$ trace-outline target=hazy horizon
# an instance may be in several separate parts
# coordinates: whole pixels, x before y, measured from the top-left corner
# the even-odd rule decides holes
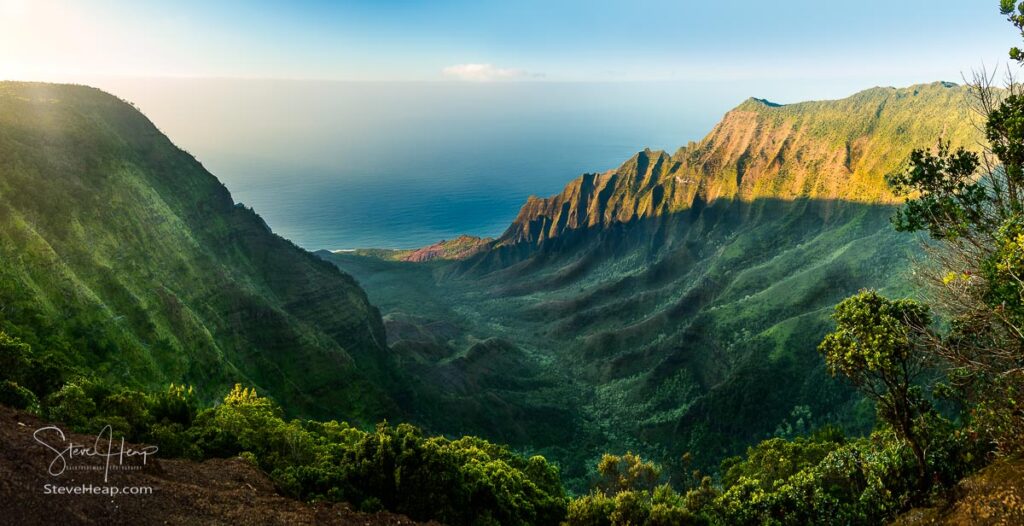
[[[96,86],[137,104],[176,144],[194,154],[231,190],[236,200],[253,206],[277,232],[307,248],[416,247],[460,234],[499,235],[528,195],[552,195],[581,173],[610,170],[644,147],[672,150],[703,137],[726,111],[751,96],[782,103],[841,98],[874,86],[899,86],[943,80],[958,82],[972,68],[1005,64],[1004,50],[1018,37],[987,4],[951,0],[894,2],[868,0],[856,6],[803,0],[769,5],[751,1],[718,3],[641,0],[637,2],[528,0],[515,3],[460,0],[417,2],[234,0],[223,1],[0,0],[0,16],[8,30],[0,33],[0,79],[82,83]]]
[[[845,97],[872,86],[855,87],[848,82],[760,83],[756,87],[744,82],[551,82],[527,83],[367,82],[195,79],[101,79],[91,83],[137,105],[175,144],[193,154],[228,187],[236,201],[254,207],[276,232],[308,249],[415,248],[460,235],[500,236],[529,195],[550,196],[581,173],[611,170],[644,148],[675,150],[706,135],[725,112],[752,96],[783,103]],[[805,94],[796,100],[776,96],[787,93]]]

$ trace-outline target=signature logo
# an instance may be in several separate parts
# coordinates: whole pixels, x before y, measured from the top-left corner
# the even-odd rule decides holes
[[[33,434],[35,440],[55,454],[48,467],[48,473],[52,476],[59,476],[69,469],[73,469],[73,459],[100,458],[103,462],[104,482],[108,482],[109,473],[112,467],[116,470],[123,468],[128,460],[139,457],[143,466],[147,463],[149,457],[155,454],[158,450],[158,446],[147,446],[140,449],[136,449],[126,446],[123,436],[115,448],[112,427],[108,424],[100,432],[92,444],[78,444],[73,441],[69,441],[63,430],[56,426],[50,426],[37,429]]]

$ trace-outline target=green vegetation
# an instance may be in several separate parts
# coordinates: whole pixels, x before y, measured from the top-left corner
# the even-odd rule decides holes
[[[895,193],[906,197],[906,203],[892,221],[898,231],[928,231],[925,250],[930,257],[921,269],[934,298],[930,307],[913,300],[890,300],[868,290],[842,301],[834,310],[835,329],[818,346],[831,372],[846,379],[876,403],[879,419],[871,437],[848,440],[826,428],[806,438],[768,440],[748,450],[746,458],[724,461],[720,493],[687,502],[690,495],[674,501],[689,514],[723,524],[879,524],[914,506],[940,504],[952,495],[950,485],[984,465],[990,456],[1014,457],[1024,452],[1022,404],[1024,340],[1024,318],[1020,316],[1024,293],[1021,217],[1024,212],[1024,98],[1013,80],[1005,91],[994,90],[983,72],[973,86],[989,145],[982,153],[953,148],[941,140],[936,151],[914,150],[905,169],[887,178]],[[613,496],[604,491],[570,503],[570,524],[659,524],[651,503],[638,515],[635,502],[652,503],[656,497],[650,492],[618,502],[618,497],[636,491],[622,488]],[[965,407],[952,422],[932,409],[932,398],[953,394]],[[1003,1],[1000,8],[1018,28],[1024,27],[1024,2]],[[946,374],[953,389],[922,376],[928,371]],[[1013,501],[998,503],[999,495],[992,497],[1008,516],[1017,506]],[[938,326],[931,318],[932,306],[948,322]],[[671,489],[662,489],[658,501],[670,500]],[[1010,57],[1024,62],[1021,51],[1015,47]],[[612,519],[617,513],[632,517],[623,521]],[[989,519],[1006,520],[1010,518],[988,515]]]
[[[0,332],[0,363],[16,367],[0,369],[0,402],[32,411],[88,434],[110,424],[116,436],[160,446],[160,456],[196,459],[242,456],[269,474],[282,493],[307,500],[332,500],[348,502],[365,511],[390,510],[421,520],[434,519],[450,525],[557,525],[565,515],[566,498],[557,469],[540,456],[527,458],[477,437],[464,437],[457,440],[426,436],[415,426],[381,424],[369,432],[338,421],[286,420],[280,407],[254,390],[236,385],[218,404],[204,408],[191,388],[173,385],[163,391],[145,392],[116,386],[99,379],[64,371],[68,380],[57,388],[53,382],[34,393],[18,382],[31,382],[32,367],[40,359],[29,346]]]
[[[848,387],[830,382],[813,348],[828,329],[828,307],[863,286],[902,293],[910,245],[887,228],[888,206],[813,200],[685,201],[684,181],[703,177],[726,181],[712,166],[736,166],[736,148],[761,148],[760,142],[732,146],[720,128],[692,150],[707,165],[706,175],[671,171],[651,153],[638,156],[614,176],[614,194],[653,206],[657,193],[672,197],[675,208],[628,223],[568,232],[547,243],[502,246],[464,260],[414,264],[341,254],[328,256],[363,282],[385,314],[383,321],[353,279],[270,233],[254,211],[235,205],[221,184],[128,104],[86,87],[7,83],[0,85],[0,194],[12,197],[0,205],[0,328],[76,371],[147,392],[171,383],[195,385],[202,402],[212,403],[236,382],[257,387],[292,416],[347,419],[366,426],[385,418],[412,422],[435,434],[474,434],[558,462],[570,489],[585,493],[603,452],[630,449],[677,470],[680,452],[689,450],[704,471],[786,426],[795,407],[807,408],[805,428],[832,422],[858,433],[870,429],[874,414]],[[847,101],[738,110],[727,117],[727,126],[776,130],[824,122],[842,112],[865,124],[928,114],[917,126],[923,132],[972,129],[955,103],[962,89],[933,84],[906,90],[874,90]],[[815,135],[775,157],[788,174],[813,169],[811,156],[846,153]],[[867,138],[879,153],[887,143],[868,126],[850,126],[849,143]],[[475,250],[481,240],[460,238],[438,247],[441,257]],[[892,158],[921,137],[902,133]],[[749,180],[761,169],[749,161],[743,165]],[[630,191],[638,179],[650,185]]]
[[[129,440],[157,444],[164,455],[187,458],[240,457],[266,471],[282,493],[306,500],[338,500],[451,524],[694,525],[880,524],[915,506],[941,506],[956,483],[996,458],[1024,454],[1024,89],[1018,83],[997,91],[983,75],[969,89],[942,83],[903,89],[875,88],[841,101],[780,106],[753,99],[732,110],[707,138],[672,155],[647,150],[612,172],[581,177],[557,197],[530,200],[507,233],[495,241],[464,238],[411,253],[320,254],[363,281],[383,318],[352,278],[272,234],[253,211],[234,204],[221,185],[128,105],[87,87],[0,83],[0,194],[0,237],[0,402],[89,432],[108,424]],[[974,93],[988,147],[975,151],[966,94]],[[908,261],[914,253],[927,257],[916,270],[929,293],[909,287]],[[1002,1],[1002,12],[1024,29],[1024,3]],[[920,250],[911,246],[906,231],[929,234]],[[371,425],[393,415],[411,423]]]
[[[274,234],[252,210],[234,203],[225,187],[188,154],[178,149],[132,106],[98,90],[81,86],[4,82],[0,84],[0,280],[0,329],[79,369],[94,372],[111,381],[142,388],[185,382],[197,385],[206,402],[238,381],[258,386],[296,414],[354,418],[369,423],[401,413],[394,399],[398,395],[380,318],[354,280]]]
[[[868,438],[846,439],[837,429],[825,426],[806,437],[770,439],[749,449],[746,455],[723,461],[718,482],[696,471],[682,478],[682,490],[667,482],[665,469],[634,454],[602,456],[592,492],[568,501],[557,469],[540,456],[526,457],[474,436],[456,440],[426,436],[414,426],[381,424],[369,432],[337,421],[285,420],[278,406],[252,389],[236,386],[216,405],[204,408],[191,388],[172,385],[163,391],[142,392],[69,371],[58,371],[46,389],[34,393],[20,386],[40,358],[29,346],[0,332],[0,361],[17,366],[0,371],[0,382],[26,393],[27,404],[3,400],[88,433],[110,424],[116,434],[138,442],[158,444],[162,457],[204,458],[240,456],[267,472],[282,493],[306,500],[344,500],[365,511],[387,509],[421,520],[434,519],[450,524],[676,525],[681,524],[876,524],[958,480],[984,459],[983,443],[944,420],[929,428],[928,463],[936,485],[921,491],[914,456],[902,446],[900,436],[884,425]]]
[[[925,453],[927,444],[923,443],[922,421],[930,412],[930,405],[917,385],[927,368],[927,356],[922,350],[924,338],[917,333],[925,331],[932,323],[928,308],[912,300],[889,301],[870,290],[845,300],[836,306],[833,317],[838,328],[824,338],[819,348],[831,373],[845,377],[875,404],[881,419],[892,427],[897,436],[909,444],[917,461],[920,485],[928,486],[928,464]]]
[[[651,490],[634,488],[612,491],[596,490],[569,503],[568,524],[641,525],[682,524],[765,525],[813,524],[828,525],[878,525],[927,497],[918,493],[918,473],[914,457],[890,431],[880,430],[865,438],[845,439],[840,435],[820,432],[810,437],[791,440],[769,439],[749,449],[746,456],[728,459],[723,464],[720,485],[707,476],[680,493],[665,483]],[[930,453],[929,461],[935,468],[934,496],[978,465],[970,441],[961,433],[937,434],[944,437]]]
[[[930,146],[941,133],[955,145],[975,146],[982,138],[971,118],[967,87],[936,83],[900,89],[874,88],[844,100],[771,106],[752,100],[731,111],[707,138],[672,155],[645,151],[610,173],[580,177],[551,199],[531,199],[506,233],[486,252],[457,261],[414,264],[346,253],[320,253],[357,279],[383,313],[389,337],[418,396],[414,411],[431,430],[468,432],[546,456],[561,465],[567,486],[586,493],[603,452],[630,450],[666,466],[670,479],[680,478],[682,452],[692,453],[694,466],[712,473],[721,461],[797,422],[790,414],[801,407],[801,430],[834,423],[852,434],[869,433],[876,417],[872,405],[847,384],[832,381],[815,348],[830,329],[831,307],[864,287],[899,297],[911,295],[911,260],[920,253],[913,239],[893,231],[890,221],[897,200],[886,188],[883,176],[899,169],[916,147]],[[769,182],[786,180],[781,189],[768,188]]]

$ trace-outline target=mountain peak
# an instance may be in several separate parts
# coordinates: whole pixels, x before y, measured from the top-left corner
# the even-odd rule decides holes
[[[857,101],[865,99],[907,95],[918,96],[923,94],[941,96],[944,91],[954,89],[966,90],[957,83],[946,81],[935,81],[935,82],[915,84],[901,88],[890,86],[877,86],[863,90],[843,99],[833,99],[814,101],[808,101],[790,104],[777,103],[765,98],[750,97],[735,107],[733,111],[757,111],[778,108],[792,108],[796,110],[811,105],[838,103],[844,101]]]
[[[899,88],[872,88],[843,99],[781,104],[758,98],[749,98],[727,114],[704,139],[679,150],[674,156],[646,148],[618,168],[598,175],[591,174],[572,181],[561,194],[545,199],[532,198],[525,204],[516,220],[496,244],[535,243],[560,235],[565,230],[601,227],[687,210],[697,203],[709,203],[717,199],[844,200],[866,203],[894,203],[894,198],[883,181],[886,174],[900,167],[914,148],[929,148],[940,135],[958,145],[973,147],[979,138],[967,104],[967,89],[945,81]]]
[[[176,147],[134,106],[98,89],[79,85],[0,82],[0,196],[18,196],[0,201],[1,305],[18,305],[3,312],[4,329],[73,363],[89,358],[109,380],[125,380],[134,385],[197,383],[209,394],[242,381],[258,387],[299,414],[345,417],[371,422],[396,412],[396,406],[384,389],[394,373],[381,318],[355,280],[275,234],[251,208],[236,203],[224,185],[189,154]],[[61,326],[40,325],[38,320],[59,319]],[[103,326],[83,336],[79,327]]]
[[[784,106],[783,104],[773,102],[764,98],[751,97],[747,99],[736,108],[738,110],[755,110],[765,108],[776,108]]]

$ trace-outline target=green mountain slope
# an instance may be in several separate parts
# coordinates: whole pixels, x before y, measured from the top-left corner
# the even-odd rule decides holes
[[[975,146],[980,135],[971,124],[974,119],[966,98],[967,89],[944,82],[901,89],[876,87],[839,101],[807,102],[782,106],[751,98],[726,114],[706,138],[673,153],[642,151],[619,168],[602,174],[587,174],[571,182],[561,194],[546,199],[530,198],[497,245],[536,244],[572,229],[600,227],[686,211],[720,199],[750,201],[762,198],[786,200],[802,199],[835,200],[873,204],[895,202],[881,178],[906,159],[913,148],[933,146],[936,137],[942,136],[954,145]]]
[[[273,233],[254,211],[235,204],[225,187],[190,155],[178,149],[132,106],[98,90],[77,86],[0,82],[0,328],[81,368],[94,370],[123,383],[153,387],[170,382],[190,382],[212,397],[237,380],[256,385],[296,413],[373,421],[397,411],[387,392],[395,381],[380,316],[353,279]]]
[[[571,486],[583,489],[588,471],[602,452],[633,449],[673,467],[688,450],[704,468],[766,436],[830,422],[865,430],[872,413],[852,392],[828,378],[814,348],[828,327],[827,314],[833,303],[865,286],[900,295],[907,290],[914,240],[894,234],[887,222],[894,205],[881,180],[916,147],[929,147],[940,133],[959,146],[978,142],[962,88],[946,84],[868,90],[845,100],[779,106],[752,99],[731,111],[707,138],[672,153],[644,151],[613,171],[581,176],[557,196],[530,200],[507,231],[495,241],[462,238],[401,257],[320,253],[332,266],[273,234],[255,212],[234,203],[226,189],[192,157],[178,149],[132,106],[91,88],[0,82],[0,328],[59,359],[127,384],[154,388],[169,382],[191,382],[211,396],[237,381],[255,385],[296,414],[371,422],[386,417],[412,420],[435,433],[481,435],[559,460]]]
[[[939,135],[969,147],[977,143],[964,88],[938,83],[902,89],[876,88],[843,100],[778,106],[751,99],[730,112],[705,139],[671,154],[643,151],[615,171],[581,176],[556,197],[529,199],[510,228],[485,251],[456,262],[407,263],[375,260],[351,254],[321,254],[357,277],[384,314],[394,349],[417,348],[413,369],[421,378],[443,368],[477,380],[478,392],[458,392],[433,384],[436,398],[460,407],[458,401],[484,396],[536,416],[549,404],[575,416],[545,421],[516,421],[529,437],[500,437],[517,445],[536,448],[561,462],[578,487],[601,452],[633,449],[677,468],[682,453],[693,452],[698,466],[707,467],[765,437],[831,421],[855,431],[868,429],[873,411],[848,389],[827,377],[815,347],[829,326],[828,315],[834,303],[866,286],[896,295],[907,293],[914,239],[895,234],[888,223],[894,204],[883,183],[884,174],[896,169],[914,147],[930,147]],[[473,341],[500,338],[517,347],[496,370],[539,370],[558,389],[501,388],[485,381],[496,374],[481,367],[465,367]],[[419,410],[429,421],[432,407],[453,428],[492,437],[496,431],[485,415],[436,404]],[[448,324],[442,337],[431,331],[441,322]]]

